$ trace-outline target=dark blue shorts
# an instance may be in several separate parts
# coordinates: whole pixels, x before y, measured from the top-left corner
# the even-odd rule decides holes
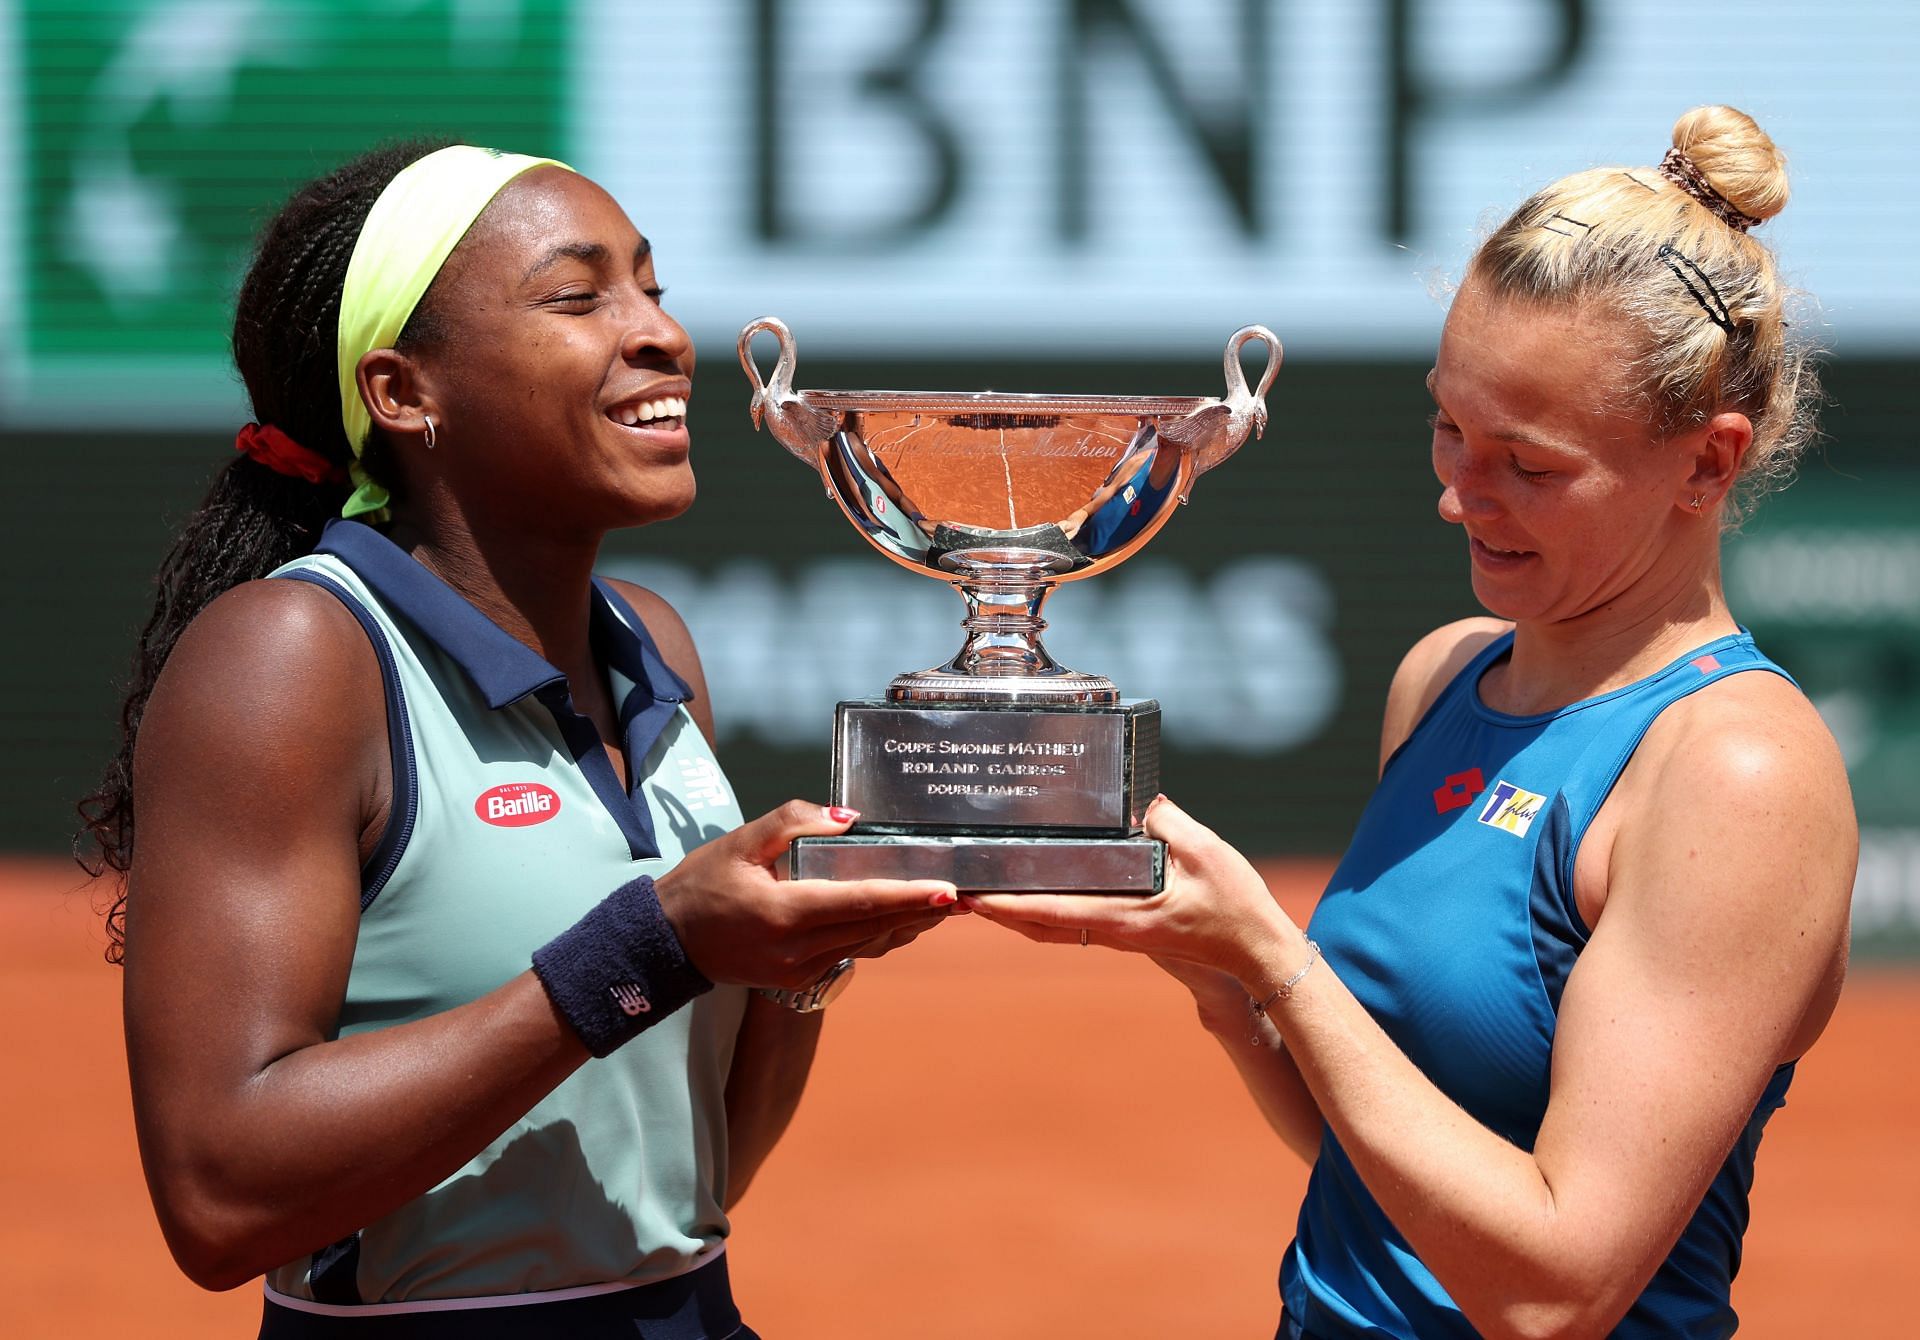
[[[502,1307],[381,1314],[359,1317],[311,1313],[266,1300],[259,1340],[328,1340],[375,1337],[397,1340],[533,1340],[537,1337],[566,1337],[577,1340],[759,1340],[743,1323],[731,1295],[725,1255],[721,1255],[690,1273],[655,1284],[568,1300]]]

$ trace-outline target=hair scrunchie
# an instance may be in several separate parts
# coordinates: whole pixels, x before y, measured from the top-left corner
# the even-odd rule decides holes
[[[235,442],[236,450],[279,474],[303,479],[310,483],[345,483],[348,476],[346,470],[320,454],[301,445],[276,426],[249,422],[237,432]]]
[[[1657,168],[1658,173],[1706,208],[1733,230],[1744,234],[1764,221],[1740,210],[1713,186],[1691,157],[1675,146],[1667,150]]]

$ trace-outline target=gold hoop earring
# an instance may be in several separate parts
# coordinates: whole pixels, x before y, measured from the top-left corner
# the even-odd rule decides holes
[[[425,422],[424,443],[428,450],[434,449],[436,444],[436,437],[434,425],[430,416],[424,416]],[[1697,498],[1694,506],[1698,506]]]

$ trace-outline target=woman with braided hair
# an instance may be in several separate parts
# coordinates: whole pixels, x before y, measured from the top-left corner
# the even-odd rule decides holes
[[[124,714],[125,748],[86,808],[99,866],[125,879],[108,924],[123,955],[129,1060],[141,1153],[163,1231],[184,1271],[210,1289],[268,1274],[264,1335],[747,1337],[726,1282],[726,1213],[786,1125],[808,1074],[821,1005],[857,957],[883,954],[960,909],[947,883],[779,881],[773,864],[795,836],[843,832],[855,815],[796,802],[745,825],[711,750],[712,720],[696,655],[679,618],[654,594],[591,574],[605,532],[677,516],[694,498],[685,418],[695,356],[684,330],[662,309],[650,246],[605,191],[559,163],[463,146],[412,145],[373,153],[304,188],[268,226],[237,302],[234,352],[257,416],[165,563]]]
[[[1528,1336],[1717,1337],[1736,1328],[1730,1301],[1760,1132],[1834,1007],[1844,972],[1857,832],[1839,751],[1806,698],[1733,619],[1720,585],[1720,536],[1762,488],[1783,478],[1810,432],[1807,355],[1788,341],[1773,257],[1748,231],[1786,203],[1784,165],[1768,137],[1743,113],[1709,106],[1684,115],[1659,168],[1605,168],[1565,177],[1529,199],[1479,248],[1453,301],[1430,382],[1440,517],[1465,531],[1475,597],[1494,615],[1446,625],[1419,641],[1401,664],[1386,701],[1378,788],[1307,928],[1294,926],[1241,855],[1162,798],[1146,827],[1170,844],[1167,889],[1149,900],[982,897],[974,909],[1039,939],[1148,953],[1185,984],[1279,1137],[1314,1166],[1281,1274],[1282,1338]]]

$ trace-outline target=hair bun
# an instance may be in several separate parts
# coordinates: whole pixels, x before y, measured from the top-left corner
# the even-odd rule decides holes
[[[1736,210],[1758,221],[1771,218],[1782,210],[1790,197],[1785,159],[1766,132],[1748,115],[1726,105],[1697,106],[1680,117],[1672,131],[1672,145],[1689,159],[1708,185]]]

